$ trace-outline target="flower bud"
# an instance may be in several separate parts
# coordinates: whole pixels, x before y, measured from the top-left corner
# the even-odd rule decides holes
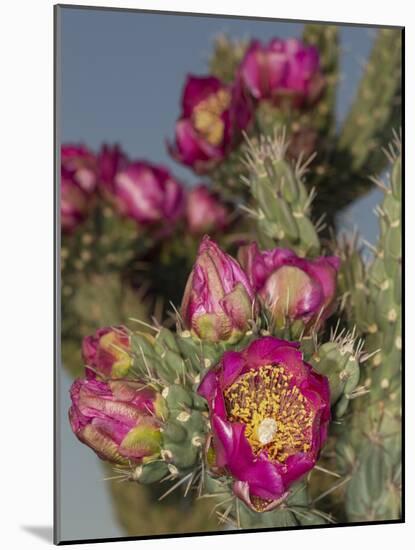
[[[296,256],[294,252],[288,249],[277,248],[263,252],[259,251],[257,243],[244,246],[240,249],[238,255],[240,261],[245,270],[252,285],[265,305],[272,313],[277,322],[284,323],[285,319],[294,320],[300,319],[305,323],[320,323],[330,316],[333,311],[334,302],[336,294],[336,280],[340,262],[339,258],[334,256],[322,257],[310,260]]]
[[[321,73],[318,49],[312,46],[308,46],[296,39],[281,40],[273,39],[266,46],[257,41],[252,41],[239,68],[239,77],[243,85],[256,100],[268,99],[274,102],[288,101],[297,107],[312,103],[319,97],[324,86],[324,79]]]
[[[221,250],[209,237],[205,236],[201,242],[195,264],[187,282],[182,302],[181,313],[186,325],[197,338],[214,342],[224,341],[233,342],[239,340],[249,327],[249,320],[253,317],[254,301],[254,292],[245,274],[236,260]]]
[[[114,193],[115,179],[117,173],[126,167],[128,163],[128,159],[126,155],[118,145],[110,146],[104,143],[98,156],[98,182],[100,189],[105,192]]]
[[[184,192],[181,184],[173,178],[165,168],[144,162],[134,162],[116,175],[114,193],[119,209],[122,214],[135,220],[142,225],[167,224],[175,221],[182,215],[184,207]]]
[[[83,146],[64,145],[61,149],[61,224],[62,230],[66,233],[70,233],[81,223],[85,220],[89,212],[92,202],[93,195],[96,187],[96,160],[94,155],[88,149]]]
[[[165,414],[165,407],[164,400],[161,395],[139,382],[120,380],[113,380],[106,382],[96,379],[77,379],[72,385],[70,392],[72,403],[69,413],[71,428],[80,441],[89,446],[101,459],[120,465],[138,464],[148,457],[156,457],[160,454],[161,436],[160,428]]]
[[[122,326],[116,327],[107,327],[97,330],[93,335],[85,337],[82,344],[82,354],[84,362],[86,366],[86,374],[88,378],[93,378],[98,375],[104,378],[122,378],[127,376],[132,366],[132,358],[130,354],[130,339],[129,334],[126,328]]]
[[[228,222],[228,212],[226,208],[213,193],[208,190],[206,186],[201,185],[194,188],[188,193],[186,207],[186,216],[189,229],[192,234],[203,234],[207,232],[220,231],[224,229]]]

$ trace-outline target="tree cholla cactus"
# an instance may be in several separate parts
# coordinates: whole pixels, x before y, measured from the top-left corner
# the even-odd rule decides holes
[[[316,524],[335,520],[329,511],[317,508],[310,496],[312,473],[327,438],[330,418],[342,419],[347,411],[355,412],[365,400],[368,386],[375,387],[383,397],[391,382],[390,378],[379,377],[379,349],[374,355],[364,351],[355,331],[348,333],[337,328],[326,342],[324,323],[333,310],[335,282],[339,261],[329,256],[316,259],[301,258],[285,248],[275,248],[268,253],[253,252],[269,260],[271,252],[274,261],[265,277],[272,281],[265,296],[260,292],[255,277],[261,264],[255,260],[244,263],[246,271],[206,236],[202,243],[184,295],[181,312],[176,312],[177,331],[139,321],[141,329],[135,332],[122,327],[103,329],[84,340],[83,351],[87,378],[75,381],[72,390],[71,425],[76,435],[102,458],[116,464],[115,471],[123,478],[144,484],[167,483],[166,496],[179,487],[187,494],[193,490],[200,498],[213,497],[220,521],[229,521],[238,527]],[[285,158],[286,145],[280,136],[251,149],[249,160],[252,174],[251,188],[257,212],[267,211],[258,224],[258,232],[267,236],[275,235],[275,222],[281,220],[280,211],[269,207],[278,202],[280,183],[290,178],[295,182],[295,192],[286,196],[298,198],[303,172],[297,164],[297,175]],[[379,490],[383,469],[374,476],[372,454],[377,452],[377,462],[381,468],[381,445],[373,447],[372,435],[390,431],[396,419],[385,414],[385,404],[375,400],[375,417],[370,412],[367,427],[376,422],[376,432],[366,432],[360,413],[354,433],[367,438],[367,451],[356,452],[352,474],[345,472],[345,483],[350,480],[345,497],[345,510],[353,509],[350,519],[356,519],[355,492],[367,486],[361,482],[362,469]],[[394,182],[381,212],[387,223],[383,225],[381,242],[389,247],[397,215],[395,204],[399,191],[397,181],[399,168],[394,167]],[[382,252],[382,269],[376,260],[372,267],[368,300],[374,299],[385,316],[382,290],[387,291],[385,283],[373,278],[381,272],[387,277],[386,266],[389,256]],[[359,385],[361,364],[375,361],[373,381]],[[363,438],[348,431],[351,443],[339,437],[339,445],[350,462],[352,446]],[[389,309],[386,314],[387,323],[396,323],[399,311],[392,317]],[[267,200],[258,189],[266,185],[269,189]],[[395,332],[390,352],[396,349],[398,336]],[[389,250],[397,262],[399,253],[396,247]],[[394,388],[393,407],[398,401],[398,388]],[[302,254],[300,231],[295,235]],[[293,330],[297,331],[298,343],[292,340]],[[251,249],[241,254],[249,259]],[[370,501],[372,512],[377,504]],[[275,303],[283,305],[275,311]]]
[[[323,524],[328,522],[400,519],[401,496],[401,148],[397,135],[385,155],[378,154],[400,117],[400,29],[380,29],[351,110],[339,128],[334,111],[340,74],[338,27],[306,24],[302,39],[236,42],[222,36],[216,43],[208,75],[188,75],[174,137],[167,149],[176,160],[209,180],[188,190],[164,167],[129,158],[117,147],[104,146],[96,156],[84,146],[62,147],[62,294],[64,362],[78,375],[71,388],[70,424],[75,435],[107,463],[119,518],[130,534],[200,531],[226,524],[239,529]],[[356,243],[335,238],[336,213],[376,184],[384,193],[383,204],[377,207],[381,233],[370,265]],[[384,171],[386,157],[390,162],[390,183],[368,175]],[[79,370],[79,350],[82,346],[83,367]],[[215,513],[205,521],[206,509]],[[138,506],[148,508],[142,516]]]

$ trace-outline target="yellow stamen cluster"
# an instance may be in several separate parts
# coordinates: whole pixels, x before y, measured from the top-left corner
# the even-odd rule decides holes
[[[196,129],[212,146],[219,146],[223,139],[224,129],[224,124],[221,118],[222,113],[229,107],[231,100],[231,96],[229,91],[221,89],[216,93],[211,95],[199,103],[195,108],[193,112],[193,122]]]
[[[256,511],[261,512],[263,512],[267,507],[267,506],[273,502],[273,500],[265,499],[261,499],[261,498],[254,495],[253,496],[252,494],[251,499],[252,504]]]
[[[265,365],[256,370],[252,370],[240,376],[224,393],[228,417],[231,422],[238,422],[246,424],[245,433],[255,455],[265,451],[270,459],[283,463],[290,456],[299,452],[309,452],[312,435],[313,412],[309,405],[297,386],[291,384],[292,377],[282,365]]]

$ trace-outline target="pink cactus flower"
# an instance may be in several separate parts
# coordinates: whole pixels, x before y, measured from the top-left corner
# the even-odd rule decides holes
[[[104,144],[99,152],[97,161],[98,163],[98,184],[103,191],[105,192],[114,193],[115,179],[118,172],[126,168],[128,161],[128,157],[117,144],[112,146]]]
[[[273,39],[266,46],[257,41],[252,41],[239,68],[238,75],[243,85],[253,97],[259,100],[270,99],[276,102],[287,99],[294,105],[298,107],[314,102],[320,95],[324,87],[324,78],[321,72],[320,65],[319,52],[315,47],[307,45],[296,39],[281,40]]]
[[[114,194],[119,208],[122,214],[133,219],[143,226],[158,224],[163,224],[167,225],[178,220],[184,211],[185,200],[183,186],[164,167],[138,161],[130,164],[124,169],[117,173],[115,179]]]
[[[327,378],[316,373],[309,364],[304,362],[298,344],[268,336],[257,339],[240,352],[228,351],[224,353],[220,362],[205,375],[197,391],[208,401],[213,434],[212,447],[215,469],[233,477],[233,491],[248,507],[258,512],[266,512],[278,506],[288,495],[290,486],[313,468],[326,439],[330,415],[330,403],[329,386]]]
[[[229,213],[226,207],[220,201],[215,194],[210,191],[205,185],[200,185],[190,190],[187,196],[186,207],[186,218],[188,227],[191,233],[195,235],[224,230],[228,224],[229,218]]]
[[[184,88],[182,100],[182,113],[176,125],[175,145],[169,144],[169,150],[173,157],[183,164],[192,167],[196,173],[204,173],[209,171],[225,157],[240,137],[241,131],[246,128],[251,119],[251,106],[242,89],[238,84],[228,86],[224,84],[217,78],[212,76],[200,77],[189,75]]]

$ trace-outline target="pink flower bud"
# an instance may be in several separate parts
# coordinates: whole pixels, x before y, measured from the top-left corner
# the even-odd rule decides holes
[[[227,226],[228,220],[228,212],[226,208],[213,193],[209,191],[207,187],[203,185],[199,185],[191,190],[187,195],[186,212],[187,224],[192,234],[203,234],[207,232],[214,232],[223,230]]]
[[[263,252],[259,251],[257,244],[253,243],[242,247],[238,254],[239,259],[246,272],[251,283],[266,306],[273,314],[276,319],[282,321],[286,319],[293,320],[301,319],[306,323],[322,322],[330,316],[333,311],[334,302],[336,295],[336,280],[340,262],[339,258],[334,256],[322,257],[310,260],[296,256],[294,252],[288,249],[277,248]]]
[[[86,373],[87,377],[92,378],[99,376],[106,378],[121,378],[127,376],[132,366],[132,359],[130,353],[130,339],[129,334],[126,328],[122,326],[116,327],[108,327],[99,329],[93,335],[85,337],[82,344],[82,353],[86,368]]]
[[[139,382],[122,380],[113,380],[106,382],[93,378],[88,379],[77,379],[72,385],[70,392],[72,403],[69,413],[71,428],[80,441],[89,446],[101,459],[120,465],[139,464],[145,457],[155,457],[160,453],[161,436],[160,429],[165,413],[165,405],[162,396]]]
[[[166,224],[176,221],[182,215],[184,208],[184,193],[182,185],[171,175],[167,169],[145,162],[135,162],[130,164],[123,170],[117,173],[115,180],[114,194],[121,213],[135,220],[141,225]]]
[[[254,292],[245,274],[236,260],[221,250],[209,237],[205,236],[200,245],[195,264],[187,282],[183,298],[181,309],[182,316],[186,325],[197,338],[214,342],[223,341],[237,341],[249,327],[249,320],[253,317],[254,307]]]
[[[276,102],[286,99],[290,100],[295,106],[300,107],[307,103],[313,103],[319,96],[324,86],[324,79],[321,73],[318,49],[312,46],[308,46],[296,39],[281,40],[273,39],[266,46],[257,41],[253,41],[247,51],[239,69],[239,77],[243,85],[255,99],[270,99]]]
[[[86,147],[82,146],[64,145],[61,149],[61,226],[63,231],[67,233],[71,232],[81,223],[85,220],[90,210],[97,180],[96,171],[96,157]]]

